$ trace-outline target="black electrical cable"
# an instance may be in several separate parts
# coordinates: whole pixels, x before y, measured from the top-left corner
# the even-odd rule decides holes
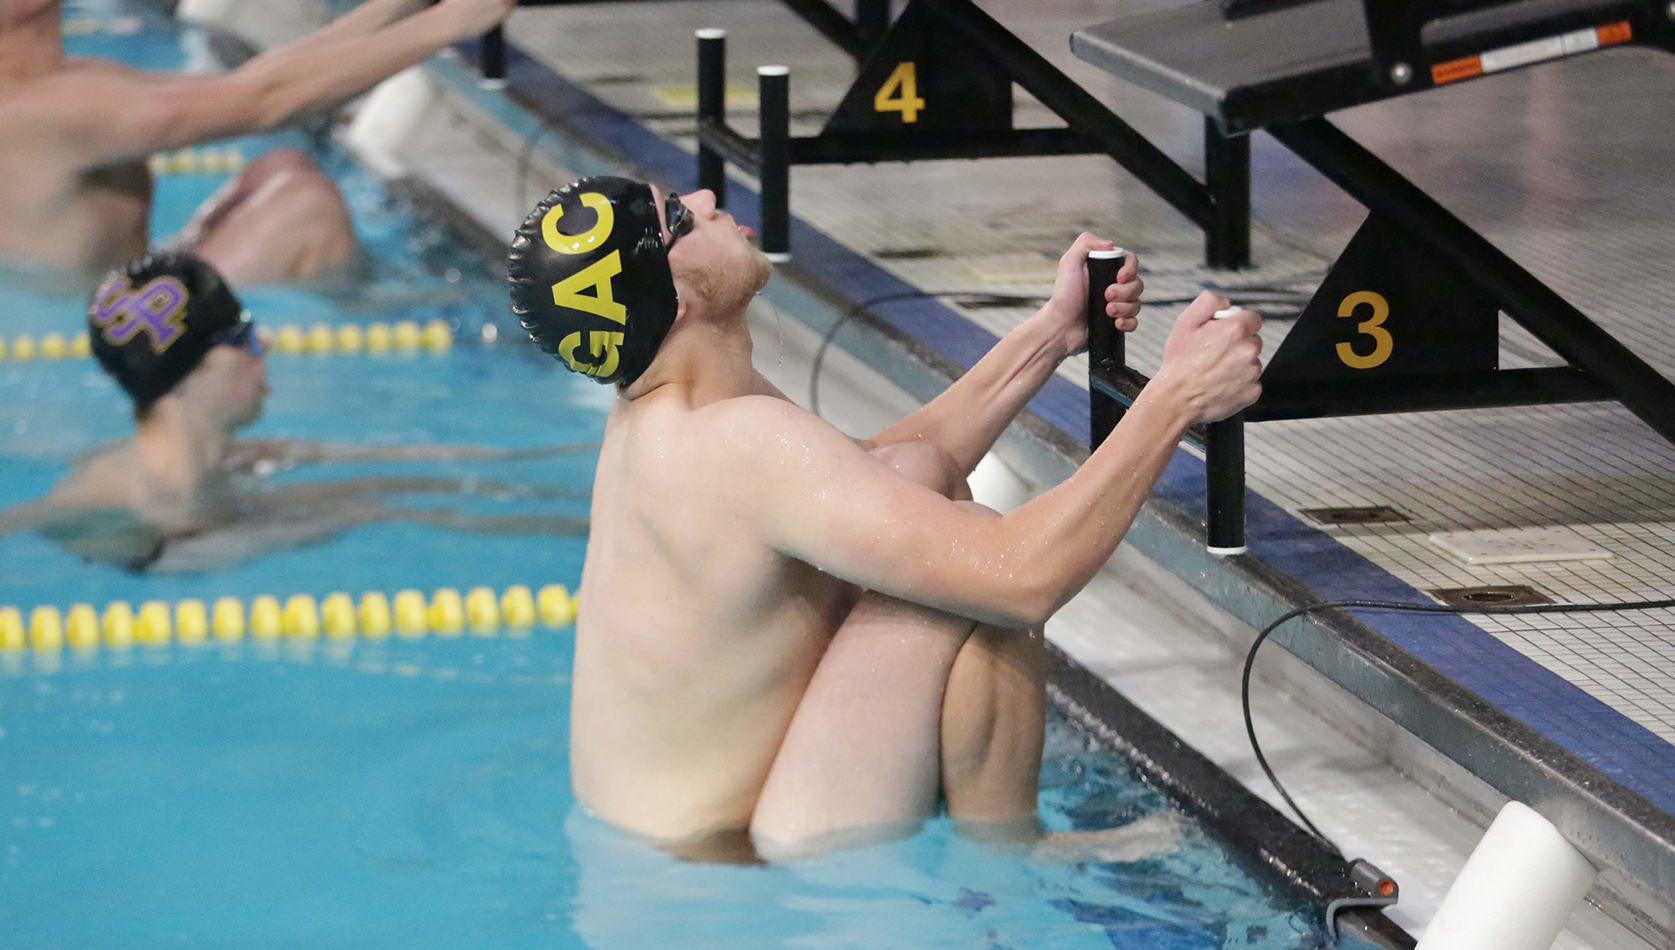
[[[1320,610],[1352,608],[1440,614],[1486,614],[1497,615],[1610,612],[1675,608],[1675,599],[1571,604],[1555,604],[1457,607],[1446,605],[1367,600],[1350,600],[1326,602],[1298,607],[1283,614],[1260,631],[1248,651],[1241,678],[1241,703],[1247,735],[1259,766],[1285,802],[1314,836],[1340,855],[1342,851],[1314,825],[1285,789],[1264,755],[1255,731],[1250,698],[1251,677],[1258,649],[1276,629],[1292,619]]]
[[[528,211],[527,181],[536,144],[545,133],[556,131],[557,116],[551,116],[543,119],[539,125],[526,137],[519,155],[514,183],[514,211],[523,214]]]
[[[1049,299],[1041,295],[1022,295],[961,291],[919,291],[915,290],[881,295],[858,302],[847,309],[826,331],[815,353],[810,372],[809,391],[809,408],[816,416],[820,416],[818,384],[823,361],[840,328],[853,318],[874,305],[895,301],[914,299],[929,299],[951,297],[983,302],[1024,306]]]

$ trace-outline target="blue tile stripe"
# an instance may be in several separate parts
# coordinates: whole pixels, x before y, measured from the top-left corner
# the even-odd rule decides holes
[[[1357,615],[1402,648],[1671,814],[1675,814],[1675,746],[1466,620],[1456,617],[1357,611]],[[623,157],[646,176],[679,190],[696,187],[695,161],[690,153],[566,80],[515,47],[508,46],[509,91],[545,116],[557,116],[599,147]],[[1320,530],[1298,519],[1253,491],[1247,500],[1251,551],[1328,599],[1378,599],[1430,603],[1422,593]],[[792,242],[798,266],[858,301],[918,290],[800,219],[793,217]],[[935,299],[905,299],[877,307],[876,316],[963,368],[971,368],[999,339]],[[1028,408],[1063,431],[1084,440],[1090,424],[1086,390],[1054,376]],[[1157,496],[1202,518],[1205,514],[1205,480],[1203,462],[1178,449],[1154,491]],[[729,179],[729,211],[744,224],[760,225],[759,196],[736,179]],[[476,43],[460,47],[466,58],[476,61]]]

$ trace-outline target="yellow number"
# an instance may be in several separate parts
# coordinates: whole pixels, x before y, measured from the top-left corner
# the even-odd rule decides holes
[[[1389,314],[1389,304],[1382,295],[1368,290],[1351,294],[1341,302],[1338,312],[1339,317],[1352,317],[1356,309],[1363,304],[1370,305],[1373,312],[1371,318],[1360,323],[1357,329],[1360,334],[1372,337],[1376,344],[1371,354],[1364,356],[1357,354],[1350,343],[1337,343],[1336,351],[1341,361],[1349,367],[1357,369],[1370,369],[1381,365],[1387,361],[1393,352],[1393,338],[1383,325]]]
[[[612,206],[601,193],[585,193],[580,196],[582,206],[595,210],[597,217],[595,225],[583,234],[573,236],[563,234],[557,230],[557,225],[564,215],[563,206],[555,205],[544,215],[541,224],[542,235],[547,245],[556,252],[567,254],[580,254],[596,249],[608,238],[614,226],[614,214]]]
[[[925,100],[917,96],[915,62],[903,62],[898,65],[875,95],[875,112],[900,111],[904,123],[915,123],[918,112],[926,107]]]
[[[614,251],[605,257],[552,286],[554,302],[557,306],[569,307],[606,318],[626,325],[626,310],[624,305],[614,301],[611,280],[621,272],[620,252]],[[586,288],[594,288],[595,294],[590,296],[580,292]]]
[[[589,349],[592,356],[597,359],[603,356],[603,362],[596,365],[580,362],[575,358],[575,351],[581,343],[581,332],[577,331],[565,337],[560,343],[559,353],[572,370],[594,376],[609,376],[617,370],[620,358],[618,347],[623,343],[626,334],[606,331],[589,331]]]

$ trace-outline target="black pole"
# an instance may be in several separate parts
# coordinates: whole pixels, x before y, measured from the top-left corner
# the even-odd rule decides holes
[[[771,261],[782,262],[790,259],[790,212],[789,208],[790,142],[788,85],[789,69],[785,66],[764,66],[758,68],[760,109],[760,126],[761,248]]]
[[[1214,208],[1214,220],[1206,230],[1206,261],[1211,268],[1236,269],[1248,266],[1250,262],[1250,143],[1248,136],[1231,137],[1224,135],[1214,121],[1205,117],[1205,159],[1206,183]]]
[[[1248,549],[1245,536],[1245,488],[1244,413],[1240,412],[1226,420],[1208,425],[1206,443],[1207,498],[1208,518],[1207,545],[1209,552],[1220,557],[1247,553]]]
[[[1566,360],[1609,387],[1617,399],[1663,437],[1675,443],[1675,385],[1561,297],[1409,181],[1325,119],[1270,125],[1269,133],[1367,207],[1461,267],[1519,323]]]
[[[862,45],[869,51],[875,49],[888,31],[890,22],[891,8],[890,0],[855,0],[855,11],[856,33]]]
[[[1108,287],[1115,283],[1118,272],[1126,261],[1121,248],[1110,251],[1091,251],[1087,262],[1088,286],[1086,309],[1090,377],[1101,376],[1109,378],[1125,366],[1125,339],[1106,312],[1105,294]],[[1125,409],[1121,403],[1095,386],[1090,378],[1090,449],[1097,449],[1115,427]]]
[[[803,19],[829,40],[857,60],[864,60],[872,49],[862,40],[855,24],[826,0],[781,0],[791,11]]]
[[[497,25],[483,35],[481,43],[481,67],[482,85],[491,88],[500,88],[504,86],[506,77],[506,48],[503,26]]]
[[[1212,555],[1227,557],[1247,553],[1246,536],[1245,473],[1245,413],[1240,411],[1227,419],[1207,425],[1205,445],[1207,490],[1207,548]],[[1215,319],[1230,317],[1239,311],[1237,305],[1216,313]]]
[[[707,28],[697,30],[697,118],[701,129],[707,121],[725,122],[726,61],[724,29]],[[706,143],[700,134],[697,156],[698,186],[714,192],[716,208],[725,208],[727,196],[725,160],[721,153]]]

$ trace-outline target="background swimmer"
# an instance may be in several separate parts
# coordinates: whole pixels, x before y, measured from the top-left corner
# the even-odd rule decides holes
[[[586,520],[552,515],[481,515],[444,508],[414,509],[385,503],[397,494],[444,494],[531,499],[575,499],[586,495],[578,490],[518,487],[485,480],[415,476],[381,476],[263,487],[260,478],[301,465],[362,461],[506,460],[594,450],[594,445],[569,445],[523,450],[431,445],[376,447],[270,440],[234,442],[234,432],[259,418],[268,389],[261,345],[247,314],[210,265],[190,255],[164,255],[139,261],[105,281],[90,307],[89,329],[95,355],[135,400],[136,436],[91,454],[43,499],[0,513],[0,534],[32,529],[89,559],[137,570],[200,571],[232,567],[268,552],[317,542],[355,525],[377,521],[416,521],[483,533],[584,534]]]
[[[262,55],[223,75],[148,74],[111,61],[65,58],[60,27],[61,0],[0,0],[0,168],[0,259],[15,265],[43,266],[81,275],[87,281],[147,251],[153,182],[145,158],[156,152],[279,128],[302,114],[334,106],[458,40],[476,35],[505,19],[514,0],[444,0],[426,9],[423,0],[369,0],[317,32]],[[281,148],[262,156],[203,206],[177,242],[209,260],[234,284],[328,277],[352,262],[357,248],[346,207],[335,186],[305,155]]]

